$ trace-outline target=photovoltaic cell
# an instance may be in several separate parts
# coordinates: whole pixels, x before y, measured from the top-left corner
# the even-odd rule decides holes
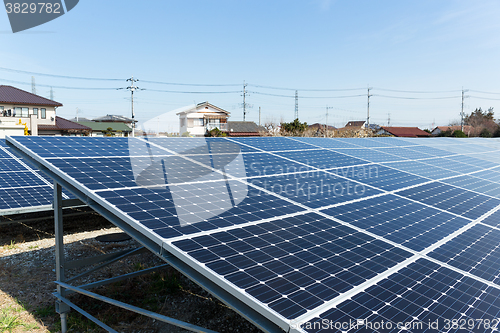
[[[29,159],[36,161],[122,221],[163,247],[162,251],[175,256],[286,331],[299,332],[345,331],[352,332],[432,332],[433,327],[413,327],[409,330],[397,329],[397,323],[404,322],[441,325],[436,331],[460,331],[444,328],[446,320],[493,319],[499,316],[499,214],[500,142],[479,140],[379,138],[354,139],[300,138],[105,138],[22,137],[8,140]],[[0,155],[0,184],[15,184],[10,194],[0,192],[0,200],[22,204],[41,201],[52,194],[51,185],[28,181],[19,172],[13,177]],[[360,319],[364,323],[393,323],[393,328],[325,328],[320,325]],[[464,331],[483,332],[485,327],[476,327]],[[47,191],[29,192],[29,182],[34,189]]]
[[[386,195],[324,210],[323,212],[338,219],[405,246],[416,251],[420,251],[428,247],[469,223],[470,221],[403,198],[392,195]]]
[[[426,260],[421,259],[406,268],[340,304],[308,322],[300,323],[302,328],[307,332],[341,332],[346,330],[335,330],[336,325],[352,322],[358,323],[359,318],[359,326],[355,325],[349,332],[483,332],[491,332],[492,325],[497,325],[500,314],[500,290]],[[457,324],[452,329],[453,319]],[[407,330],[401,330],[408,323]],[[465,322],[462,329],[458,328]],[[383,329],[380,324],[384,323]]]
[[[500,283],[500,230],[491,228],[483,225],[476,225],[440,247],[428,255],[434,258],[482,278],[496,283]]]

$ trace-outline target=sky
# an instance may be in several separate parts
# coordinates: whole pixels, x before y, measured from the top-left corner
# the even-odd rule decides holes
[[[131,116],[130,92],[128,78],[139,78],[134,96],[134,111],[140,127],[150,123],[152,130],[178,132],[179,123],[174,110],[192,104],[206,101],[232,113],[229,120],[243,120],[243,84],[246,83],[247,120],[259,122],[259,107],[261,123],[294,120],[297,93],[299,119],[309,124],[320,123],[341,127],[351,120],[367,120],[368,87],[370,89],[370,123],[397,126],[417,126],[423,129],[459,121],[464,88],[464,112],[469,113],[480,107],[484,110],[494,106],[495,116],[500,118],[500,19],[500,1],[471,1],[436,0],[403,1],[399,0],[359,1],[312,0],[292,1],[185,0],[179,1],[81,0],[71,11],[45,24],[13,34],[6,13],[0,15],[0,84],[11,85],[29,91],[34,76],[37,94],[49,98],[51,87],[54,99],[64,105],[56,110],[59,116],[69,119],[79,117],[94,118],[108,114]]]

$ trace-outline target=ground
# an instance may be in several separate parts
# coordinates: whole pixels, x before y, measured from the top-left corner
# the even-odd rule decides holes
[[[43,333],[60,331],[59,315],[55,311],[54,285],[55,275],[54,232],[53,221],[41,218],[31,222],[0,225],[0,332],[28,332]],[[262,332],[256,327],[181,274],[170,267],[166,267],[145,275],[93,289],[91,291],[155,312],[219,332]],[[95,213],[65,218],[65,255],[67,260],[71,260],[135,247],[139,245],[133,240],[115,243],[106,243],[95,240],[97,236],[121,231]],[[186,330],[173,326],[79,295],[71,295],[71,301],[92,314],[119,332],[187,332]],[[115,276],[119,273],[127,273],[164,264],[162,260],[149,252],[121,260],[78,281],[82,284],[95,280]],[[68,316],[70,332],[106,332],[73,310]],[[71,277],[80,271],[69,271]]]

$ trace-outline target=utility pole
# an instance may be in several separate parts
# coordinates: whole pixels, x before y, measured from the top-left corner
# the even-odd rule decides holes
[[[326,106],[326,118],[325,129],[325,133],[324,137],[328,137],[328,111],[329,109],[333,109],[333,107],[330,107]]]
[[[246,90],[247,85],[244,80],[243,89],[243,121],[246,121]]]
[[[259,105],[259,128],[261,125],[261,108]]]
[[[390,127],[390,115],[392,114],[388,113],[388,125],[386,126]]]
[[[54,100],[54,95],[52,87],[51,86],[50,93],[50,99],[53,100]]]
[[[134,83],[140,80],[136,79],[135,80],[133,76],[125,81],[131,81],[131,85],[127,87],[131,92],[131,102],[132,122],[132,137],[135,137],[135,124],[134,101],[133,97],[134,95],[134,91],[140,88],[136,86],[135,87]]]
[[[470,97],[463,94],[466,92],[468,92],[468,90],[464,90],[462,86],[462,90],[461,107],[461,114],[460,112],[461,118],[461,130],[463,133],[464,127],[464,115],[465,117],[464,110],[464,98]]]
[[[298,112],[298,90],[296,90],[295,93],[295,118],[293,118],[298,120],[299,117]]]
[[[78,107],[76,107],[76,122],[80,121],[79,120],[79,116],[78,115],[80,111]]]
[[[367,90],[368,88],[367,99],[368,97],[367,104],[367,116],[366,127],[369,128],[370,122],[370,116],[369,112],[370,104],[370,97],[373,95],[370,95],[370,90],[373,88],[368,87]]]
[[[36,94],[35,78],[36,77],[32,76],[32,94]]]

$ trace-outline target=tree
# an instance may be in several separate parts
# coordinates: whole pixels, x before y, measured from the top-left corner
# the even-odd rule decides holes
[[[205,137],[226,137],[227,135],[226,133],[221,131],[216,127],[215,128],[211,130],[206,132]]]
[[[467,136],[463,131],[459,130],[455,130],[455,132],[454,130],[451,136],[458,138],[466,138]]]
[[[490,107],[487,111],[484,111],[480,108],[476,108],[471,114],[466,116],[464,120],[466,124],[473,127],[475,135],[487,134],[486,132],[482,133],[485,128],[490,134],[496,132],[498,128],[498,124],[495,123],[493,108],[494,107]]]
[[[307,122],[301,123],[298,118],[293,121],[294,122],[286,123],[281,122],[281,134],[285,136],[301,136],[308,127]]]
[[[115,136],[114,135],[114,133],[112,127],[108,127],[104,132],[103,130],[103,135],[109,137]]]
[[[483,128],[480,134],[478,135],[481,137],[486,138],[490,138],[492,137],[492,133],[486,128]]]

